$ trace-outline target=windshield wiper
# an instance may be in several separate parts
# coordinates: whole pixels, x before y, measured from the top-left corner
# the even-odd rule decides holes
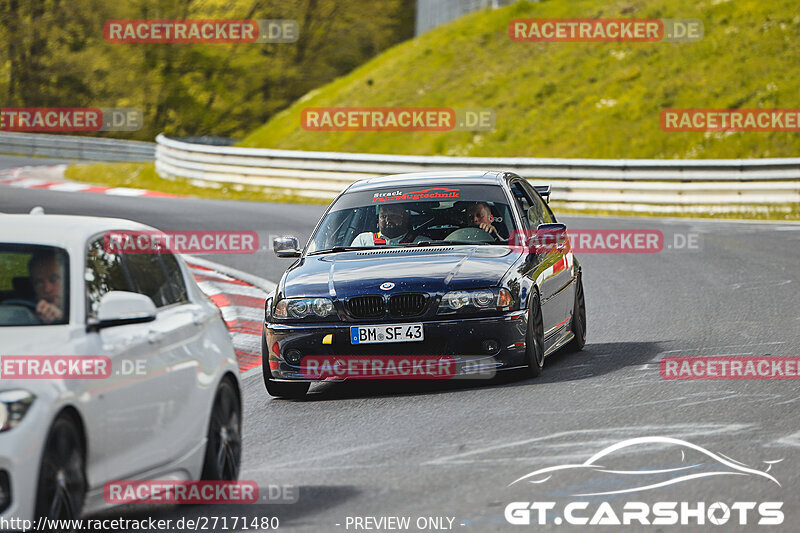
[[[464,245],[486,245],[491,243],[485,242],[464,241],[452,240],[444,240],[440,241],[420,241],[408,246],[415,246],[419,247],[426,246],[446,246],[455,244]]]
[[[331,253],[335,253],[347,251],[362,250],[372,249],[377,247],[369,247],[347,246],[335,246],[328,249],[318,250],[310,253],[307,255],[313,255]]]

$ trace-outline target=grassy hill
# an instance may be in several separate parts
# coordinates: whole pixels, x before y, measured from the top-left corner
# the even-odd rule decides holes
[[[342,78],[311,92],[246,137],[241,146],[357,152],[489,156],[624,158],[745,158],[800,156],[800,133],[667,133],[660,130],[659,113],[665,108],[800,108],[800,78],[796,75],[800,59],[800,17],[795,0],[550,0],[539,3],[521,2],[500,10],[476,12],[389,50]],[[496,112],[496,129],[485,132],[310,132],[300,128],[300,112],[304,107],[369,106],[493,107]],[[523,43],[510,41],[507,30],[511,18],[552,17],[700,18],[704,23],[705,39],[692,43]]]

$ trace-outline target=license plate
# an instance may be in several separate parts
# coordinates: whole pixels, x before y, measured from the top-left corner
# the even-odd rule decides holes
[[[356,326],[350,327],[351,339],[351,344],[389,343],[396,342],[415,342],[424,340],[423,324],[398,324],[396,325]]]

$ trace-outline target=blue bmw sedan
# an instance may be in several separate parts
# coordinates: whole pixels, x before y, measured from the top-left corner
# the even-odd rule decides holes
[[[531,378],[541,374],[545,357],[562,348],[580,351],[586,340],[586,317],[580,264],[572,252],[564,224],[558,223],[548,205],[550,186],[534,186],[514,173],[498,171],[470,171],[442,173],[417,173],[379,177],[353,183],[331,203],[302,250],[296,237],[277,238],[272,244],[277,256],[296,258],[266,301],[262,344],[263,374],[267,392],[275,397],[298,398],[306,394],[311,382],[365,378],[451,378],[519,368]]]

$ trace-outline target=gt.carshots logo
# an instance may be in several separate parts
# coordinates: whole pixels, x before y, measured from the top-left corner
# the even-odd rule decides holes
[[[721,498],[708,501],[681,501],[668,499],[646,502],[640,495],[633,499],[620,499],[619,495],[644,492],[683,483],[720,476],[745,476],[781,487],[779,482],[769,473],[773,465],[783,460],[763,461],[768,466],[762,471],[684,440],[659,436],[649,436],[624,440],[602,450],[580,464],[569,464],[543,468],[527,474],[513,481],[509,486],[525,483],[537,488],[553,485],[559,478],[570,487],[580,486],[583,479],[589,490],[571,493],[577,499],[566,502],[539,500],[515,501],[505,505],[504,516],[507,522],[513,525],[639,525],[778,525],[784,522],[783,501],[754,501],[752,497],[744,501],[729,501]],[[661,464],[647,466],[637,463],[627,468],[619,463],[622,457],[629,463],[658,449]],[[609,501],[599,501],[597,496],[617,496]],[[610,490],[597,490],[601,483]]]

